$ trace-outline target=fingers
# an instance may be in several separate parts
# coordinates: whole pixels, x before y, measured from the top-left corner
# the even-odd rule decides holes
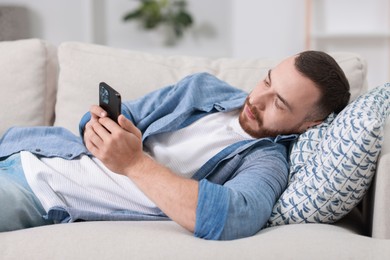
[[[101,128],[103,128],[98,121],[94,121],[96,122],[89,122],[87,126],[84,133],[84,140],[85,144],[88,149],[92,154],[96,155],[97,151],[103,146],[104,142],[103,138],[101,136],[102,132],[104,136],[104,129]]]
[[[140,130],[129,120],[124,116],[122,115],[121,114],[118,118],[118,122],[120,127],[129,132],[135,135],[137,138],[142,139],[142,134]]]
[[[90,121],[86,124],[85,128],[88,128],[96,122],[99,118],[104,117],[107,115],[106,111],[103,110],[100,106],[94,105],[90,107],[90,111],[91,117]]]
[[[97,105],[92,105],[90,108],[90,112],[92,116],[92,117],[97,118],[105,117],[107,116],[107,112],[99,106]]]
[[[124,130],[116,123],[109,118],[108,117],[104,117],[92,122],[91,122],[86,131],[88,131],[88,136],[94,144],[95,146],[99,147],[105,142],[111,138],[113,134],[114,135],[120,131]]]
[[[119,136],[124,137],[121,132],[125,131],[133,135],[140,141],[142,140],[142,133],[132,122],[122,115],[118,116],[118,124],[109,118],[107,117],[100,117],[102,112],[106,112],[100,108],[96,106],[91,107],[91,111],[96,117],[95,119],[91,119],[87,125],[84,134],[84,140],[87,147],[94,155],[93,150],[97,152],[103,147],[111,142],[112,138],[118,138]]]

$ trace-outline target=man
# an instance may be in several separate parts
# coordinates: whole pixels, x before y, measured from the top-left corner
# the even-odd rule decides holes
[[[107,117],[105,111],[97,106],[92,106],[90,112],[81,120],[80,129],[84,142],[60,128],[18,128],[10,130],[0,142],[0,155],[5,173],[0,173],[0,193],[1,205],[5,205],[0,214],[0,230],[16,229],[53,223],[85,220],[172,219],[199,237],[210,239],[233,239],[253,235],[263,227],[269,218],[273,205],[286,187],[288,173],[287,152],[289,143],[296,135],[321,122],[331,112],[341,112],[350,98],[348,81],[337,63],[325,53],[309,51],[288,58],[268,72],[267,76],[248,94],[236,89],[208,74],[202,73],[189,76],[176,84],[154,92],[137,100],[124,103],[118,124]],[[14,205],[23,205],[21,212],[16,210]]]

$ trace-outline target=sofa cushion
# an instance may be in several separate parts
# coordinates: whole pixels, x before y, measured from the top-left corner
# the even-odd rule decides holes
[[[325,223],[332,223],[340,219],[352,210],[361,200],[370,186],[375,171],[377,159],[382,147],[384,126],[390,110],[390,82],[374,89],[358,98],[346,107],[334,120],[330,117],[321,125],[303,133],[292,146],[290,160],[291,160],[290,177],[288,186],[275,205],[268,226],[284,224],[316,222]]]
[[[386,260],[390,255],[390,240],[381,240],[359,235],[343,227],[332,225],[289,225],[270,228],[262,231],[251,237],[229,241],[211,241],[197,238],[173,221],[95,221],[53,225],[10,232],[0,233],[0,251],[2,260],[15,260],[26,259],[31,260],[54,259],[86,259],[109,260],[114,259],[159,260],[163,259],[206,260],[222,259],[226,260],[247,259],[263,259],[270,260],[293,259],[307,259],[324,260],[328,259],[379,260]]]
[[[49,125],[53,123],[54,117],[54,108],[57,80],[57,59],[56,48],[42,40],[33,39],[6,42],[0,42],[0,81],[3,87],[6,92],[2,93],[2,100],[0,104],[1,117],[0,136],[11,126],[26,126]]]
[[[279,60],[253,59],[242,59],[222,58],[218,59],[182,56],[165,56],[89,44],[73,42],[69,42],[59,45],[59,62],[61,70],[59,78],[55,125],[65,127],[78,134],[78,123],[83,114],[88,111],[91,105],[98,102],[98,83],[104,81],[119,91],[123,100],[134,99],[156,89],[176,82],[189,74],[197,72],[208,72],[236,87],[249,91],[265,76],[268,70],[277,64]],[[351,85],[352,96],[355,97],[365,91],[366,66],[363,60],[357,55],[349,53],[337,53],[332,54],[344,70]]]

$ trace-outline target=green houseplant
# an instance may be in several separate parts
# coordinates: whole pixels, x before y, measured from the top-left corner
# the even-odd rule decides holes
[[[193,19],[191,14],[186,10],[187,4],[186,0],[136,0],[140,2],[137,8],[125,14],[123,18],[124,21],[128,21],[135,20],[139,21],[142,27],[147,30],[155,29],[161,26],[165,26],[171,32],[167,35],[166,44],[173,45],[177,40],[183,36],[185,30],[193,24]]]

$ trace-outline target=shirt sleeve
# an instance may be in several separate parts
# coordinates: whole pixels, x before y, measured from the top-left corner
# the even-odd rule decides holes
[[[242,164],[237,170],[235,177],[222,185],[212,183],[206,179],[200,180],[198,202],[196,214],[195,236],[207,239],[211,239],[230,240],[250,236],[255,234],[262,229],[269,219],[274,204],[287,185],[288,165],[286,160],[285,151],[275,151],[264,156],[263,152],[259,159],[259,153],[255,152],[245,157]]]
[[[85,126],[90,120],[91,119],[91,115],[90,112],[86,112],[88,113],[84,114],[80,121],[79,126],[79,133],[82,138],[84,136],[84,132]]]

